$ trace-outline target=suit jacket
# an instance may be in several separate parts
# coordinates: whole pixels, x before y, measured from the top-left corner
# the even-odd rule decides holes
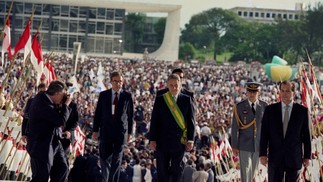
[[[27,140],[27,150],[29,154],[32,158],[36,158],[48,162],[53,162],[53,156],[55,148],[58,146],[59,141],[57,134],[58,128],[64,125],[69,117],[70,113],[69,107],[63,104],[61,112],[59,112],[54,108],[54,104],[51,103],[50,99],[46,96],[45,92],[41,92],[36,95],[31,104],[29,112],[29,132]]]
[[[35,97],[32,97],[28,99],[27,102],[24,112],[22,125],[21,132],[23,137],[24,135],[27,136],[29,131],[28,129],[29,125],[28,127],[29,114],[29,110],[32,102],[34,98]],[[43,92],[42,90],[41,92]]]
[[[73,102],[72,101],[69,105],[70,109],[71,107],[71,112],[69,117],[65,125],[63,132],[65,131],[69,131],[71,134],[71,138],[69,139],[62,139],[62,143],[64,148],[68,148],[70,143],[73,143],[75,138],[74,134],[75,130],[78,125],[79,117],[78,109],[77,108],[77,104]]]
[[[311,159],[311,137],[310,133],[309,122],[308,109],[300,104],[294,103],[292,109],[285,137],[285,139],[283,135],[282,110],[282,106],[281,102],[270,105],[265,108],[265,110],[262,122],[262,129],[260,145],[260,156],[267,156],[267,148],[269,148],[268,153],[268,161],[269,165],[277,166],[281,166],[283,165],[290,168],[295,168],[300,169],[302,165],[303,158],[307,159]]]
[[[157,145],[157,150],[166,151],[173,151],[184,150],[184,145],[182,145],[180,141],[182,136],[183,131],[178,125],[167,105],[162,95],[157,96],[154,104],[151,118],[150,133],[149,138],[150,136],[150,141],[156,141]],[[195,123],[193,111],[193,105],[190,97],[184,94],[180,93],[177,99],[177,104],[182,113],[185,122],[187,127],[187,139],[194,141],[195,127],[194,123]]]
[[[27,135],[29,131],[28,130],[28,125],[29,115],[29,111],[33,98],[31,98],[27,100],[27,103],[25,108],[24,113],[23,119],[22,126],[21,130],[22,136]]]
[[[112,103],[113,105],[112,96],[112,89],[104,91],[100,93],[95,113],[93,127],[93,132],[97,132],[100,131],[100,144],[109,143],[113,143],[122,144],[125,142],[127,133],[130,134],[132,133],[133,121],[133,113],[134,111],[133,106],[133,102],[131,93],[125,91],[121,91],[119,96],[118,101],[116,116],[116,121],[113,120],[112,111]]]
[[[265,108],[267,105],[267,103],[263,101],[259,100],[258,104],[256,106],[256,111],[255,115],[253,114],[252,109],[248,101],[249,100],[244,100],[242,101],[236,105],[236,109],[238,114],[239,119],[245,124],[251,123],[254,118],[256,119],[256,139],[254,136],[254,125],[251,125],[249,128],[245,129],[241,129],[239,128],[235,113],[233,113],[232,121],[231,138],[231,144],[232,148],[236,148],[243,151],[254,152],[259,152],[259,148],[261,129],[261,124],[262,118]]]
[[[181,89],[181,93],[182,93],[189,96],[192,100],[194,103],[194,93],[184,88]],[[167,88],[163,88],[165,89],[158,90],[156,96],[156,97],[162,95],[170,90]]]

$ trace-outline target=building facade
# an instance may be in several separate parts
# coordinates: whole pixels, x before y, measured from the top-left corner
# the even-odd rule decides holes
[[[178,59],[180,29],[180,18],[181,6],[175,2],[168,4],[163,3],[158,0],[115,0],[113,1],[103,0],[25,0],[15,0],[13,9],[11,12],[11,27],[12,47],[18,41],[34,8],[36,9],[33,19],[31,31],[34,34],[40,26],[41,37],[43,36],[42,46],[45,51],[64,51],[73,52],[73,42],[82,42],[81,54],[97,56],[104,56],[114,54],[128,58],[137,58],[142,56],[142,54],[126,53],[123,52],[124,42],[124,21],[126,12],[163,13],[167,13],[167,17],[164,37],[161,45],[156,51],[149,53],[149,57],[161,60],[174,61]],[[2,0],[0,3],[0,27],[3,27],[5,18],[11,4],[11,0]]]
[[[238,16],[248,21],[258,22],[263,23],[275,23],[277,19],[290,20],[298,20],[304,16],[306,12],[301,9],[290,10],[274,9],[258,8],[240,7],[236,7],[231,9],[231,11],[235,12]]]
[[[122,54],[122,48],[124,26],[125,9],[120,9],[100,8],[79,6],[59,5],[43,3],[18,2],[14,2],[12,9],[10,18],[11,22],[11,29],[12,45],[16,44],[22,34],[27,23],[34,9],[35,9],[34,15],[32,20],[31,29],[32,35],[39,29],[42,36],[43,36],[42,43],[43,49],[51,51],[62,51],[73,52],[73,42],[82,42],[81,52],[87,53],[108,54]],[[11,0],[5,0],[0,2],[0,26],[4,25],[5,19],[10,7]]]

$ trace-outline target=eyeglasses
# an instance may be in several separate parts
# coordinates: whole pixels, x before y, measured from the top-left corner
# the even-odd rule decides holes
[[[123,83],[122,82],[122,80],[112,80],[112,83],[119,84]]]

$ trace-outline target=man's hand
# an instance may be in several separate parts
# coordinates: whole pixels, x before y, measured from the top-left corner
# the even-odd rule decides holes
[[[150,141],[149,144],[149,148],[154,151],[156,151],[156,145],[157,147],[156,141]]]
[[[69,131],[65,131],[63,134],[65,139],[70,139],[71,137],[71,133]]]
[[[265,166],[267,166],[268,160],[269,159],[265,156],[262,156],[258,159],[260,159],[260,163]]]
[[[239,149],[233,148],[232,147],[232,151],[234,156],[238,156],[239,152]]]
[[[27,143],[27,137],[28,136],[24,135],[21,137],[21,141],[25,144]]]
[[[92,140],[94,141],[98,141],[98,132],[93,132],[92,135]]]
[[[308,167],[310,164],[310,159],[303,159],[303,163],[304,167]]]
[[[186,144],[186,151],[188,151],[188,152],[192,150],[194,145],[194,142],[192,141],[188,141]]]
[[[128,144],[131,140],[132,139],[131,134],[128,134],[127,138],[127,142]]]

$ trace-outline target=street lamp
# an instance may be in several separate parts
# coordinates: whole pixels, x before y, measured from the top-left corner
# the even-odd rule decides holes
[[[121,52],[122,44],[123,40],[121,39],[119,39],[119,52],[121,56],[122,54],[122,50]]]

